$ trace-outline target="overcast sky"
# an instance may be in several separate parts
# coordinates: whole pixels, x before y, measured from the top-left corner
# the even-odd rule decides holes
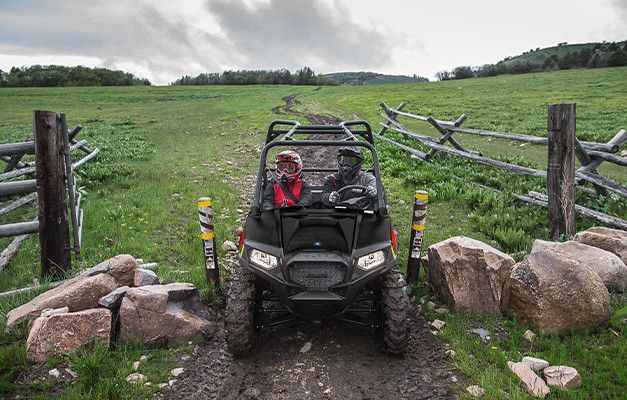
[[[538,47],[547,47],[562,42],[618,41],[627,39],[627,0],[529,0],[518,2],[491,0],[405,1],[393,0],[128,0],[88,1],[84,0],[0,0],[0,69],[33,64],[53,64],[99,66],[125,70],[164,85],[185,74],[195,75],[201,72],[220,72],[226,69],[296,69],[306,65],[318,73],[363,70],[397,74],[415,74],[432,78],[435,72],[461,65],[478,65],[496,62],[505,57]]]

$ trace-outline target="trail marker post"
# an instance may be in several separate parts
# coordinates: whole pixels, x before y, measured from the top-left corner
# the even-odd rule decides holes
[[[201,231],[200,237],[203,242],[203,250],[207,280],[217,289],[220,285],[220,281],[216,248],[213,219],[214,215],[211,198],[205,197],[198,199],[197,205],[198,205],[199,218]]]
[[[407,275],[406,279],[408,283],[415,283],[418,279],[420,264],[420,260],[425,227],[428,198],[428,192],[424,191],[416,191],[414,198],[413,214],[412,218],[410,240],[410,244],[407,269]]]

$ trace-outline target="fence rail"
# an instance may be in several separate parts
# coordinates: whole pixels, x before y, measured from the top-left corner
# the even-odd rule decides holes
[[[0,269],[4,268],[16,252],[20,244],[29,234],[39,233],[42,268],[42,275],[55,275],[69,270],[71,259],[69,251],[74,250],[76,258],[80,258],[83,213],[80,207],[82,195],[76,183],[76,175],[81,166],[96,156],[100,150],[87,147],[87,140],[75,140],[82,128],[80,124],[68,132],[65,114],[48,111],[33,111],[33,137],[23,142],[0,144],[0,160],[5,162],[4,172],[0,173],[0,200],[6,200],[0,207],[0,217],[34,201],[38,201],[38,217],[35,221],[14,222],[0,225],[0,237],[16,237],[6,249],[0,253]],[[72,155],[77,149],[86,154],[73,163]],[[25,155],[34,155],[35,163],[22,160]],[[70,244],[70,230],[72,237]]]
[[[403,111],[407,103],[403,102],[394,110],[381,101],[380,105],[383,109],[381,127],[375,137],[393,145],[425,161],[432,161],[434,155],[438,151],[466,159],[476,163],[546,180],[551,182],[552,177],[545,171],[493,159],[485,156],[479,152],[467,149],[453,135],[457,133],[478,136],[520,141],[536,145],[548,146],[549,158],[549,171],[552,165],[570,164],[568,160],[554,157],[558,150],[552,148],[551,137],[544,137],[479,129],[462,128],[461,125],[468,119],[464,113],[456,121],[448,121]],[[589,195],[592,190],[581,186],[586,183],[591,183],[594,189],[592,193],[607,196],[610,191],[627,198],[627,185],[602,176],[598,173],[598,168],[604,161],[620,166],[627,166],[627,159],[616,154],[627,141],[627,130],[621,129],[608,143],[600,143],[577,140],[575,133],[575,115],[569,123],[556,117],[550,109],[547,125],[549,131],[551,118],[558,118],[557,125],[567,124],[572,133],[562,132],[554,136],[559,142],[568,135],[572,135],[572,144],[574,156],[572,160],[574,175],[573,187],[577,186]],[[575,205],[574,212],[600,221],[609,225],[623,229],[627,226],[627,221],[577,205]],[[399,121],[400,117],[428,123],[439,132],[440,136],[436,137],[412,131]],[[385,136],[386,131],[399,132],[404,138],[413,140],[428,148],[427,152],[399,142]],[[539,197],[521,196],[527,199],[529,204],[544,205]],[[549,195],[546,201],[547,207],[552,193],[560,190],[565,183],[549,188]],[[578,159],[581,165],[578,169],[574,170],[574,157]],[[554,177],[562,176],[554,173]],[[520,196],[519,200],[524,201]]]

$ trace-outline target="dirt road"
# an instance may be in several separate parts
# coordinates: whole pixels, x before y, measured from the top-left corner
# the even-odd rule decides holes
[[[296,399],[456,399],[461,390],[462,375],[447,368],[445,350],[415,309],[411,313],[411,331],[406,356],[399,358],[386,356],[375,343],[373,330],[339,322],[332,322],[319,324],[299,323],[289,326],[283,326],[264,332],[254,353],[247,359],[235,359],[227,349],[224,328],[220,329],[212,341],[198,348],[190,359],[182,365],[186,372],[179,377],[173,388],[163,393],[163,397],[170,399],[266,399],[271,400]],[[303,117],[316,124],[335,123],[339,121],[336,117],[325,115],[313,115],[292,110],[298,101],[293,95],[283,98],[287,105],[274,108],[274,113]]]

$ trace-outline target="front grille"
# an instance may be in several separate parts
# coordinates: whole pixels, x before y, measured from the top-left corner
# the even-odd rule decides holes
[[[345,267],[338,263],[332,262],[294,262],[288,269],[289,276],[291,281],[306,288],[313,291],[327,291],[330,287],[343,281],[345,274]]]

